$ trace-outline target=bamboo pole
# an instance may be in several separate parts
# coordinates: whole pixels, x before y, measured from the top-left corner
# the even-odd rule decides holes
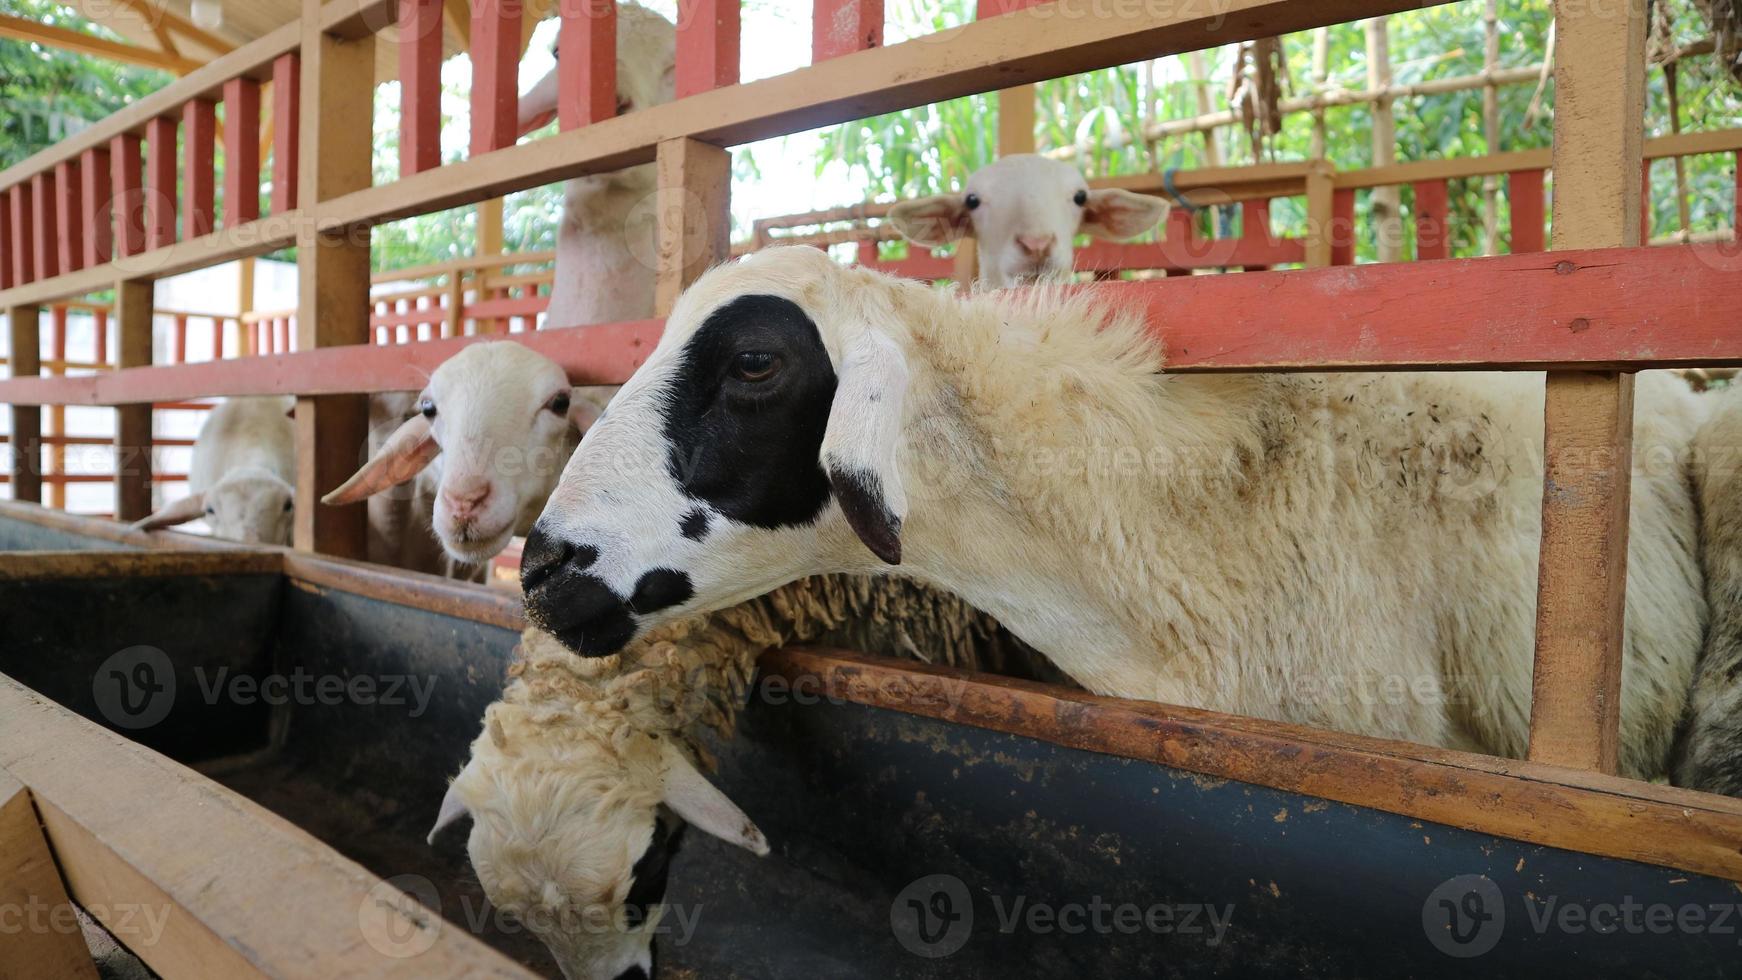
[[[1238,118],[1233,112],[1211,113],[1211,97],[1208,91],[1208,71],[1202,51],[1194,50],[1187,55],[1188,76],[1193,87],[1201,118],[1212,116],[1226,116],[1225,124],[1232,124]],[[1204,143],[1205,165],[1209,167],[1221,166],[1221,158],[1215,126],[1206,126],[1175,132],[1168,132],[1168,123],[1163,123],[1156,128],[1155,138],[1163,138],[1169,135],[1184,135],[1190,132],[1204,132]]]
[[[1312,72],[1314,86],[1313,93],[1315,97],[1323,96],[1328,88],[1328,63],[1329,29],[1321,27],[1313,31]],[[1316,160],[1325,158],[1327,150],[1327,141],[1325,107],[1319,106],[1314,109],[1310,158]]]
[[[1488,77],[1484,86],[1483,111],[1485,142],[1485,152],[1491,154],[1499,152],[1501,130],[1498,101],[1499,85],[1492,79],[1499,66],[1499,43],[1498,0],[1486,0],[1484,12],[1484,74]],[[1484,178],[1482,187],[1484,235],[1483,242],[1483,255],[1495,254],[1498,249],[1498,176],[1490,175]]]
[[[1395,163],[1395,126],[1390,91],[1392,82],[1389,61],[1389,38],[1386,18],[1380,17],[1364,21],[1369,90],[1386,93],[1373,102],[1372,146],[1374,167],[1384,167]],[[1403,259],[1403,228],[1401,220],[1401,191],[1395,186],[1373,188],[1371,196],[1371,220],[1376,238],[1378,261],[1395,262]]]

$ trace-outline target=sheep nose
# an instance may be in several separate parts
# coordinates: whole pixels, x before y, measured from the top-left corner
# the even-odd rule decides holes
[[[1022,250],[1032,257],[1038,258],[1046,256],[1051,250],[1056,240],[1056,236],[1049,234],[1044,235],[1026,234],[1017,236],[1017,241]]]
[[[628,602],[611,590],[601,578],[587,571],[598,559],[597,549],[561,540],[536,525],[523,548],[521,582],[524,594],[523,603],[528,619],[572,650],[584,656],[603,656],[617,651],[634,637],[635,629]]]
[[[492,493],[492,485],[486,480],[458,482],[443,488],[442,494],[452,512],[457,516],[464,516],[483,505]]]

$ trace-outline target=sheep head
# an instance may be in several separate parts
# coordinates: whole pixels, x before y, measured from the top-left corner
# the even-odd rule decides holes
[[[843,269],[814,248],[771,249],[710,272],[681,297],[654,352],[614,400],[611,413],[590,430],[529,537],[521,567],[528,617],[580,654],[598,656],[618,651],[646,628],[751,599],[802,575],[826,571],[875,573],[901,561],[901,525],[907,509],[903,473],[895,466],[908,380],[905,351],[879,324],[901,320],[895,304],[929,289],[859,269]]]
[[[1112,240],[1134,237],[1159,223],[1169,209],[1161,199],[1116,188],[1090,190],[1080,171],[1071,164],[1032,154],[1006,156],[971,175],[963,191],[900,202],[889,211],[889,220],[908,239],[922,245],[938,245],[971,234],[976,239],[980,282],[995,288],[1050,278],[1066,278],[1072,271],[1074,237],[1083,234]]]
[[[286,545],[291,544],[294,488],[277,476],[260,467],[241,467],[226,474],[211,487],[170,504],[132,525],[136,530],[155,530],[203,518],[213,536],[251,544]]]
[[[349,505],[425,474],[434,482],[432,525],[446,552],[455,560],[478,565],[499,554],[514,534],[528,527],[556,482],[576,436],[597,418],[600,410],[580,389],[571,388],[564,370],[552,360],[512,341],[469,345],[437,368],[419,399],[419,413],[402,423],[356,474],[322,500],[329,505]]]
[[[763,856],[769,851],[765,839],[745,815],[700,774],[669,738],[605,725],[582,704],[554,710],[498,702],[487,711],[485,730],[472,745],[472,756],[448,790],[429,840],[464,815],[472,818],[467,850],[478,879],[491,903],[519,920],[545,943],[569,980],[592,980],[653,975],[653,944],[665,914],[666,875],[687,824]]]

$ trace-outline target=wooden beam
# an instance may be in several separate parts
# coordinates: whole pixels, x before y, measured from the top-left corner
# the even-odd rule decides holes
[[[1608,772],[1617,770],[1633,417],[1633,374],[1560,372],[1548,375],[1545,408],[1543,517],[1537,602],[1536,648],[1529,754],[1531,760]],[[1556,250],[1638,245],[1645,78],[1645,0],[1618,0],[1599,9],[1575,1],[1556,4],[1557,53],[1552,247]]]
[[[115,476],[116,498],[115,515],[119,521],[137,521],[152,511],[152,399],[139,399],[128,403],[117,404],[115,411]],[[151,364],[153,357],[153,330],[154,284],[149,280],[128,279],[115,283],[115,303],[112,313],[118,329],[117,367],[123,369],[144,367]]]
[[[10,409],[12,495],[14,500],[40,502],[42,484],[41,411],[39,407],[13,404]],[[9,340],[9,373],[11,378],[24,378],[40,375],[40,309],[35,306],[15,306],[7,309]]]
[[[238,574],[278,574],[283,568],[282,552],[272,549],[239,547],[230,542],[227,549],[115,551],[91,550],[0,552],[0,581],[12,582],[49,579],[88,579],[179,576],[187,575],[208,576]],[[158,536],[165,532],[149,532]]]
[[[187,75],[200,66],[200,62],[174,54],[156,51],[65,28],[0,13],[0,38],[9,38],[85,55],[167,71],[177,75]]]
[[[97,972],[27,788],[5,770],[0,768],[0,909],[8,910],[10,920],[6,942],[0,944],[0,976],[52,980],[97,980]]]
[[[656,280],[655,309],[661,315],[668,314],[682,290],[712,265],[729,257],[731,156],[725,148],[689,139],[676,139],[660,143],[657,163],[658,265]]]
[[[320,0],[303,0],[301,152],[306,156],[301,165],[298,199],[306,207],[371,185],[372,100],[342,94],[372,92],[376,57],[373,33],[351,41],[322,31]],[[361,506],[336,508],[320,505],[319,498],[343,482],[354,470],[368,439],[368,399],[353,395],[298,398],[295,415],[298,464],[293,539],[295,548],[361,558],[366,548],[366,509]],[[304,224],[298,231],[299,300],[296,327],[298,348],[304,352],[369,343],[369,235],[341,230],[330,235]]]

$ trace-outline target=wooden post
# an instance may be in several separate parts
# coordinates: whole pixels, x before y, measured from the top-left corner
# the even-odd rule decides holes
[[[0,190],[0,248],[13,249],[12,194]],[[10,256],[0,257],[0,289],[10,289],[15,285],[14,278],[15,272],[14,263]]]
[[[397,51],[402,104],[401,109],[399,155],[401,177],[437,167],[440,162],[440,74],[443,46],[442,0],[398,0]]]
[[[52,980],[96,980],[98,974],[79,928],[55,928],[58,923],[73,923],[73,909],[28,790],[5,770],[0,768],[0,906],[20,913],[27,909],[33,918],[8,931],[7,941],[0,944],[0,976]]]
[[[517,73],[521,39],[522,0],[476,0],[472,7],[470,54],[473,68],[471,92],[471,154],[475,156],[512,145],[516,139],[518,98]]]
[[[1499,49],[1498,0],[1485,0],[1484,15],[1484,71],[1487,76],[1483,89],[1483,116],[1486,154],[1500,153],[1499,87],[1492,75],[1499,69]],[[1483,255],[1495,254],[1498,247],[1498,175],[1484,175],[1482,187],[1483,209]]]
[[[1315,95],[1323,95],[1328,87],[1329,71],[1328,66],[1329,28],[1321,27],[1313,31],[1312,61],[1313,89]],[[1325,159],[1327,154],[1326,110],[1321,106],[1313,109],[1312,116],[1312,131],[1309,155],[1311,159]],[[1209,111],[1206,97],[1199,112],[1206,115]]]
[[[47,406],[48,418],[44,435],[53,439],[47,446],[48,464],[44,470],[43,481],[48,484],[48,505],[53,508],[64,510],[66,506],[67,483],[66,478],[66,406],[59,404]],[[65,376],[68,346],[69,310],[65,305],[55,305],[51,310],[50,362],[46,373],[52,376]]]
[[[84,267],[84,220],[82,167],[77,161],[69,160],[56,164],[56,187],[55,214],[60,233],[56,244],[59,254],[59,267],[63,273],[76,271]]]
[[[60,274],[57,222],[57,182],[52,171],[36,174],[31,179],[35,230],[36,234],[33,247],[36,272],[39,279],[50,279]]]
[[[141,138],[132,134],[123,134],[112,138],[110,146],[112,172],[111,177],[115,231],[115,257],[120,258],[144,252],[147,235],[147,219],[144,203],[144,167]]]
[[[731,157],[726,148],[686,138],[661,141],[657,151],[658,268],[656,278],[656,315],[668,316],[679,294],[707,268],[729,256]]]
[[[115,406],[116,519],[132,522],[146,516],[152,511],[152,407],[150,402]],[[149,280],[123,280],[117,283],[114,310],[118,333],[117,368],[149,366],[153,359],[153,329],[154,283]]]
[[[41,411],[39,406],[14,404],[11,408],[12,486],[14,500],[40,502],[42,465],[41,442]],[[22,377],[40,374],[40,309],[35,306],[15,306],[7,310],[9,337],[9,355],[10,377]]]
[[[177,123],[174,117],[162,116],[148,121],[146,141],[146,178],[143,196],[147,249],[157,249],[174,243],[176,239],[176,149]]]
[[[882,46],[884,33],[884,0],[813,0],[813,41],[812,62],[817,63],[846,54]]]
[[[256,259],[251,256],[238,261],[238,316],[235,321],[237,337],[236,344],[236,356],[241,357],[253,352],[250,349],[250,332],[248,324],[241,318],[254,311]]]
[[[617,96],[616,69],[617,12],[615,0],[559,0],[558,72],[559,82],[558,124],[561,131],[569,131],[616,115]]]
[[[1377,245],[1377,259],[1382,262],[1400,262],[1404,256],[1400,188],[1394,185],[1373,188],[1370,200],[1370,218]],[[1380,17],[1364,22],[1369,90],[1384,92],[1390,88],[1389,37],[1386,18]],[[1372,104],[1372,146],[1374,167],[1390,166],[1396,162],[1396,145],[1395,124],[1391,98],[1387,93]]]
[[[184,108],[182,140],[185,160],[182,177],[184,200],[182,214],[182,239],[191,239],[208,234],[214,229],[214,191],[215,103],[204,99],[193,99]]]
[[[84,266],[93,267],[110,261],[114,250],[112,195],[111,189],[112,167],[110,150],[105,145],[84,150],[81,163],[83,219],[85,226],[85,244]]]
[[[1339,266],[1354,265],[1357,239],[1355,220],[1355,191],[1351,189],[1335,189],[1333,193],[1332,218],[1330,231],[1331,237],[1331,251],[1330,264]]]
[[[22,181],[9,189],[12,216],[10,246],[14,285],[25,285],[35,281],[34,242],[34,206],[32,189],[28,181]]]
[[[1543,509],[1529,759],[1608,772],[1616,772],[1631,462],[1634,375],[1609,372],[1550,372],[1546,385]],[[1645,0],[1619,0],[1612,4],[1556,3],[1557,41],[1552,245],[1556,250],[1637,245],[1643,134]]]
[[[1511,211],[1511,253],[1518,254],[1543,251],[1544,244],[1544,172],[1540,170],[1514,171],[1508,175],[1508,194]]]
[[[1419,260],[1441,259],[1449,257],[1448,184],[1443,180],[1417,182],[1413,186],[1414,202],[1413,215],[1417,247],[1415,256]]]
[[[305,208],[371,185],[372,103],[356,94],[372,91],[374,79],[374,36],[368,33],[353,41],[321,32],[321,0],[302,0],[302,93],[300,148],[309,154],[300,166],[298,199]],[[298,461],[293,546],[353,558],[366,554],[366,508],[359,506],[337,508],[320,505],[319,498],[345,480],[361,461],[367,444],[367,397],[359,395],[298,397],[295,413]],[[299,300],[296,323],[300,351],[369,342],[369,233],[367,228],[345,228],[326,235],[306,226],[298,234]]]
[[[1304,241],[1304,267],[1326,267],[1333,263],[1335,194],[1334,182],[1330,165],[1324,161],[1313,161],[1306,177],[1307,225]]]
[[[260,181],[260,84],[250,78],[240,77],[224,83],[223,94],[225,120],[224,141],[225,176],[224,193],[224,227],[231,228],[259,217]]]
[[[696,0],[688,6],[688,16],[679,16],[677,31],[675,93],[679,99],[715,88],[737,84],[739,77],[740,30],[740,0]]]
[[[281,214],[296,207],[299,176],[300,108],[301,89],[300,78],[301,56],[296,51],[279,56],[273,63],[272,85],[274,146],[272,152],[272,178],[271,207],[274,214]]]

